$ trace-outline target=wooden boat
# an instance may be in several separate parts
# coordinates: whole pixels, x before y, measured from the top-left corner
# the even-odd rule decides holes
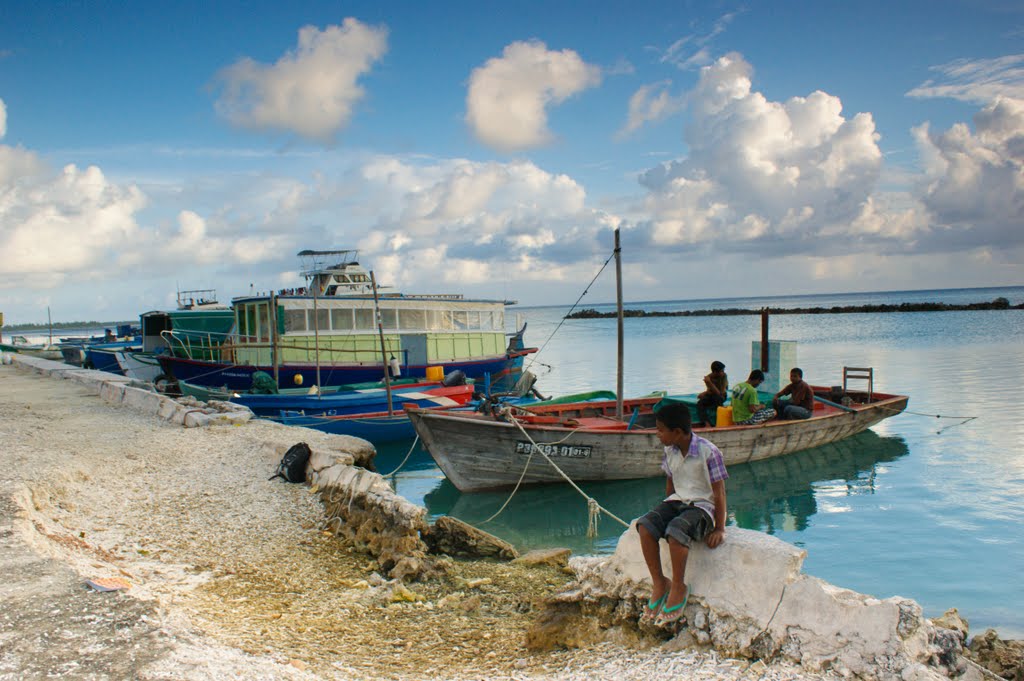
[[[664,452],[655,430],[655,410],[665,400],[690,402],[696,399],[651,397],[623,400],[623,326],[620,231],[615,230],[615,245],[618,321],[618,365],[616,399],[612,400],[501,408],[488,411],[421,410],[409,405],[406,410],[415,430],[440,469],[461,492],[480,491],[515,485],[558,482],[567,479],[577,482],[648,478],[664,475],[659,466]],[[845,378],[841,396],[831,388],[815,388],[815,409],[811,419],[790,421],[776,420],[753,426],[733,426],[694,429],[719,447],[727,465],[771,458],[831,443],[859,432],[906,409],[907,396],[875,393],[870,386],[866,393],[846,392]],[[849,405],[837,403],[836,399],[848,401]]]
[[[236,298],[231,302],[235,318],[233,333],[208,357],[194,357],[178,352],[158,358],[166,375],[194,384],[248,390],[254,372],[262,371],[276,377],[279,387],[312,386],[323,387],[377,380],[390,368],[393,376],[425,377],[429,367],[442,366],[445,373],[461,369],[469,379],[489,375],[497,391],[513,385],[519,377],[524,356],[537,350],[523,346],[525,325],[513,334],[505,334],[505,306],[512,301],[468,299],[458,294],[406,294],[376,285],[373,275],[357,262],[357,250],[302,252],[298,255],[307,261],[305,287]]]
[[[533,446],[540,447],[568,477],[577,482],[650,478],[664,475],[660,468],[663,450],[654,427],[654,407],[665,398],[649,397],[621,402],[627,418],[616,418],[617,404],[613,401],[510,407],[496,414],[448,410],[425,410],[410,406],[405,409],[415,430],[440,469],[459,490],[465,492],[488,490],[515,485],[521,479],[524,484],[560,482],[565,478]],[[698,428],[693,431],[717,445],[722,452],[727,466],[786,455],[846,438],[906,409],[908,396],[848,391],[849,407],[825,399],[833,394],[831,388],[814,388],[818,400],[812,417],[806,420],[772,421],[754,426],[731,426],[720,428]]]

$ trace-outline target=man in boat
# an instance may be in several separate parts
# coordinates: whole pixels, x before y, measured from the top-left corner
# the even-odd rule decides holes
[[[666,474],[666,498],[651,511],[637,520],[636,525],[644,558],[652,579],[652,595],[643,608],[641,620],[661,627],[681,620],[690,590],[685,582],[685,572],[690,546],[702,540],[711,550],[720,545],[725,538],[726,512],[725,481],[728,476],[721,452],[714,444],[692,432],[689,408],[683,403],[670,403],[655,413],[657,436],[665,450],[661,466]],[[673,574],[667,579],[662,569],[659,541],[664,538],[668,543]]]
[[[810,418],[813,413],[814,403],[814,396],[813,389],[803,379],[803,371],[799,368],[792,368],[790,374],[791,383],[774,395],[773,406],[782,419],[791,420]]]
[[[695,427],[706,428],[709,424],[716,425],[714,416],[718,407],[723,405],[728,391],[728,381],[723,362],[715,360],[711,365],[711,372],[703,378],[706,390],[698,395],[697,406],[698,422]]]
[[[758,369],[753,369],[746,382],[741,382],[733,387],[731,393],[731,405],[733,409],[733,419],[735,425],[756,425],[774,418],[777,414],[776,410],[764,404],[759,403],[756,389],[764,380],[764,373]]]

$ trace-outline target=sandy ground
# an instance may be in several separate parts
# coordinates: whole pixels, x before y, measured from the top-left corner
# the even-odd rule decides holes
[[[493,679],[497,678],[734,679],[831,678],[791,667],[722,658],[711,651],[681,649],[671,641],[624,635],[621,640],[569,651],[531,652],[524,645],[526,631],[535,620],[539,602],[569,578],[556,568],[455,560],[450,578],[400,587],[382,582],[372,561],[323,530],[320,504],[308,487],[267,480],[279,457],[264,443],[268,422],[187,430],[125,407],[110,405],[75,382],[45,377],[14,366],[0,366],[0,679],[72,678],[93,679]],[[101,594],[87,586],[86,579],[123,579],[131,588]]]

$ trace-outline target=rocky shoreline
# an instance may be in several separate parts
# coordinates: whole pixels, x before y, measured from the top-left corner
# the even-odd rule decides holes
[[[933,302],[822,307],[767,307],[759,309],[729,308],[668,311],[633,309],[624,310],[622,316],[632,318],[655,317],[685,317],[759,315],[766,312],[772,315],[801,314],[891,313],[923,312],[979,311],[990,310],[1024,310],[1024,303],[1012,306],[1006,298],[1000,297],[992,301],[966,304],[952,304]],[[565,319],[617,318],[617,312],[601,312],[594,309],[585,309],[566,315]]]
[[[437,551],[458,554],[450,540],[434,536],[429,561],[435,573],[418,581],[395,579],[395,545],[368,546],[349,507],[368,505],[354,496],[323,501],[331,460],[311,469],[313,487],[267,481],[284,446],[296,439],[294,430],[266,422],[241,423],[185,409],[194,426],[205,415],[208,427],[187,428],[124,404],[113,405],[75,381],[48,379],[16,367],[0,366],[0,444],[3,561],[0,570],[4,606],[0,621],[0,679],[40,678],[62,674],[93,678],[184,679],[425,678],[819,679],[840,678],[836,671],[811,671],[779,657],[770,663],[724,656],[706,644],[630,625],[607,626],[597,614],[558,628],[559,609],[581,573],[564,567],[564,554],[538,563],[437,556]],[[122,578],[131,588],[102,594],[85,587],[85,579]],[[368,476],[365,492],[387,497]],[[346,445],[353,462],[363,450],[356,442]],[[337,444],[309,441],[316,450]],[[352,526],[353,532],[340,531],[338,521]]]

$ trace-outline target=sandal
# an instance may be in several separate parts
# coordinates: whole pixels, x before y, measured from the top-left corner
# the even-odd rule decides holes
[[[682,602],[674,606],[666,606],[662,608],[655,621],[654,624],[659,627],[677,622],[683,618],[684,610],[688,600],[689,590],[687,586],[686,594]]]
[[[655,620],[660,613],[663,605],[671,589],[667,586],[662,596],[658,599],[656,601],[648,600],[641,616],[641,621],[647,622]]]

